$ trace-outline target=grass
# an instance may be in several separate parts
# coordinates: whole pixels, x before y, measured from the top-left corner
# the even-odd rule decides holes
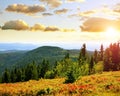
[[[0,96],[120,96],[120,71],[116,71],[114,72],[103,72],[102,74],[98,74],[87,76],[82,77],[74,83],[70,84],[64,84],[65,78],[49,79],[41,79],[37,81],[33,80],[27,81],[27,82],[9,83],[0,84]]]

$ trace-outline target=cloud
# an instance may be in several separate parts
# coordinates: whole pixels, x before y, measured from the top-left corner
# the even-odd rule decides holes
[[[85,20],[85,19],[90,17],[96,13],[98,12],[94,10],[90,10],[88,11],[80,12],[73,14],[72,14],[68,16],[69,18],[76,17],[80,17],[82,19],[80,20]]]
[[[67,0],[67,2],[71,3],[72,2],[84,2],[86,0]]]
[[[44,13],[41,15],[46,16],[52,16],[54,14],[48,13]]]
[[[113,10],[115,12],[120,13],[120,3],[116,4]]]
[[[47,3],[49,7],[53,8],[57,8],[58,7],[62,4],[62,0],[39,0],[42,2]]]
[[[45,26],[41,24],[35,24],[34,26],[30,28],[30,30],[35,31],[39,30],[44,31],[45,30]]]
[[[49,26],[47,27],[46,27],[44,31],[60,31],[60,29],[58,27],[54,26]]]
[[[62,32],[75,32],[75,30],[73,29],[62,29]]]
[[[14,5],[9,5],[6,9],[6,11],[13,12],[15,12],[27,14],[34,14],[39,12],[43,12],[46,11],[45,6],[41,5],[42,6],[38,5],[29,6],[22,4],[12,4]]]
[[[29,27],[27,23],[21,20],[16,20],[14,21],[9,21],[5,23],[2,27],[3,30],[9,29],[20,30],[27,30]]]
[[[46,26],[42,24],[36,23],[38,24],[36,24],[31,27],[25,22],[22,20],[13,20],[15,21],[10,21],[6,22],[3,26],[0,26],[0,29],[5,30],[11,29],[12,30],[23,30],[36,31],[49,32],[57,32],[55,31],[64,32],[74,32],[75,30],[74,29],[70,29],[64,28],[64,29],[54,26]]]
[[[93,11],[95,10],[92,10],[88,11],[82,12],[78,15],[83,16],[89,16],[97,12]]]
[[[97,18],[93,17],[95,18],[90,18],[84,22],[82,26],[81,27],[80,25],[81,31],[94,32],[102,32],[106,30],[106,28],[112,26],[117,28],[118,30],[118,25],[120,22],[119,22],[115,20],[111,20],[103,18]]]
[[[56,14],[63,14],[68,12],[68,9],[60,9],[62,10],[57,10],[53,12]]]

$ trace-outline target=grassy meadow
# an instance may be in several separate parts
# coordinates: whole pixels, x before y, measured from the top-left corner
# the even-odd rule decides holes
[[[64,83],[65,79],[65,78],[47,79],[39,79],[38,81],[34,80],[31,80],[26,82],[10,83],[6,83],[0,84],[0,96],[119,96],[120,92],[120,71],[116,71],[112,72],[112,71],[110,72],[104,72],[100,74],[96,74],[87,76],[79,77],[79,79],[73,83],[66,84]]]

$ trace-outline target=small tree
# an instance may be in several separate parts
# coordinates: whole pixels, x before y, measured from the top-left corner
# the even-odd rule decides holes
[[[10,78],[10,73],[8,69],[5,69],[5,70],[2,77],[2,82],[5,83],[9,83],[11,81]]]
[[[72,83],[76,80],[72,70],[71,70],[67,72],[67,80],[66,78],[65,83]]]
[[[92,74],[93,72],[94,63],[93,56],[92,56],[90,61],[89,68],[89,74]]]

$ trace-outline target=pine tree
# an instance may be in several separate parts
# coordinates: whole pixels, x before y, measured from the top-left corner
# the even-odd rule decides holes
[[[103,61],[103,54],[104,50],[103,45],[101,45],[100,52],[100,61]]]
[[[98,61],[98,51],[96,50],[95,49],[94,53],[93,57],[94,55],[93,59],[94,57],[94,62],[97,63]]]
[[[10,78],[10,73],[8,69],[5,69],[5,70],[2,77],[2,83],[9,83],[11,81]]]
[[[32,75],[31,79],[38,80],[38,74],[37,67],[34,61],[32,67],[33,71],[32,69]]]
[[[80,51],[78,61],[79,65],[83,65],[86,60],[86,45],[84,43]]]
[[[41,65],[41,70],[40,74],[41,73],[40,75],[43,79],[45,75],[45,74],[49,69],[49,61],[44,59]]]
[[[65,56],[65,57],[63,58],[68,59],[70,58],[69,53],[69,51]]]
[[[21,69],[18,69],[16,75],[17,79],[16,77],[16,82],[22,81],[22,73]]]
[[[67,80],[66,78],[65,83],[72,83],[76,80],[74,75],[73,72],[75,70],[71,70],[67,72]]]
[[[91,56],[91,58],[89,66],[89,74],[92,74],[93,73],[94,63],[93,56]]]
[[[31,79],[38,80],[38,74],[37,67],[34,61],[32,61],[34,62],[30,64],[26,67],[25,72],[25,80],[27,81]]]

